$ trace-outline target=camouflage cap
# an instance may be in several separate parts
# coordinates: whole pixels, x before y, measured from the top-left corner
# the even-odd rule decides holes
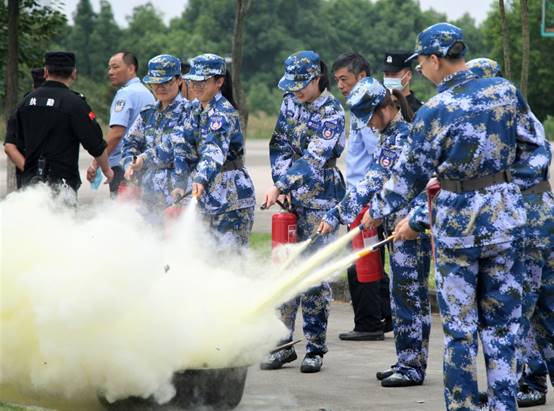
[[[321,75],[320,58],[318,54],[312,51],[300,51],[293,54],[284,61],[285,74],[279,81],[278,86],[281,90],[291,92],[299,91],[306,87],[311,80]]]
[[[368,76],[358,81],[351,91],[347,98],[346,104],[350,109],[352,114],[365,124],[367,124],[373,115],[375,108],[386,98],[386,89],[377,80],[370,76]]]
[[[173,77],[181,75],[181,63],[179,59],[171,55],[164,54],[151,58],[148,63],[148,74],[143,78],[143,82],[149,84],[156,84],[165,83],[171,80]]]
[[[456,43],[460,42],[465,45],[463,38],[463,31],[459,28],[451,24],[442,22],[430,26],[418,34],[414,53],[405,61],[409,61],[420,55],[430,55],[434,54],[442,57],[446,56],[451,47]]]
[[[184,76],[186,80],[202,81],[210,78],[214,76],[224,76],[226,72],[226,64],[224,58],[215,54],[203,54],[192,58],[191,67],[188,73]]]
[[[500,74],[501,68],[498,62],[494,60],[487,58],[477,58],[472,60],[471,60],[466,63],[467,68],[471,70],[475,75],[481,78],[498,77]]]

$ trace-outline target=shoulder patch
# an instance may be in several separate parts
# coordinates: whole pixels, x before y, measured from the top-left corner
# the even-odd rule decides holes
[[[396,152],[392,150],[387,148],[383,148],[381,151],[379,158],[379,164],[384,168],[389,168],[393,166],[398,156]]]
[[[332,139],[335,134],[337,126],[337,124],[332,122],[324,122],[323,127],[322,134],[324,139]]]
[[[92,111],[90,111],[88,115],[90,120],[93,121],[96,119],[95,113]]]
[[[125,99],[117,99],[114,105],[114,111],[117,112],[121,112],[124,108],[126,103]]]

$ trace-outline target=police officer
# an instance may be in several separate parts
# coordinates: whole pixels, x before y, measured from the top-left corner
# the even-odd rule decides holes
[[[190,70],[184,77],[190,82],[192,94],[196,99],[195,115],[198,122],[198,137],[195,150],[198,161],[193,170],[192,195],[197,198],[205,220],[208,224],[221,248],[230,251],[235,251],[247,245],[253,224],[255,200],[253,183],[244,164],[244,139],[240,126],[239,118],[232,92],[232,81],[224,59],[220,56],[213,54],[203,54],[193,58]]]
[[[447,23],[439,23],[429,27],[418,35],[413,57],[417,57],[423,75],[437,85],[437,94],[418,110],[410,136],[410,143],[404,150],[382,192],[371,201],[363,223],[373,225],[380,219],[403,206],[421,191],[433,173],[437,173],[442,189],[434,201],[433,231],[436,247],[436,281],[445,338],[444,374],[446,404],[449,410],[479,410],[480,404],[476,376],[476,357],[479,332],[484,349],[489,394],[488,403],[490,409],[516,410],[517,385],[515,355],[518,329],[521,317],[522,270],[519,265],[522,255],[521,239],[526,216],[520,189],[512,182],[509,170],[516,157],[516,138],[538,144],[533,137],[518,135],[515,121],[520,95],[512,84],[501,78],[478,78],[465,67],[463,33],[459,28]]]
[[[285,92],[276,126],[270,141],[270,160],[274,185],[266,192],[264,203],[268,207],[274,204],[280,195],[290,195],[293,208],[297,215],[297,237],[300,242],[315,234],[320,220],[328,210],[337,204],[345,193],[343,178],[336,165],[336,160],[342,153],[345,143],[345,125],[344,112],[338,100],[328,91],[329,81],[326,67],[317,53],[310,51],[300,51],[288,57],[284,62],[285,73],[279,82],[279,88]],[[311,373],[320,371],[323,361],[323,355],[327,352],[326,334],[331,295],[331,291],[328,282],[312,288],[281,307],[281,318],[289,331],[288,342],[292,339],[297,308],[302,304],[304,334],[307,340],[306,355],[302,362],[300,372]],[[297,358],[293,347],[270,355],[261,364],[261,369],[275,369]],[[314,244],[318,247],[334,239],[336,231],[318,238]]]
[[[396,241],[390,253],[392,311],[397,361],[388,371],[376,373],[383,387],[402,387],[422,384],[425,377],[428,354],[428,346],[431,322],[428,292],[428,279],[430,264],[430,242],[428,237],[423,236],[410,240]],[[320,233],[326,233],[333,229],[340,223],[346,224],[351,223],[373,196],[381,190],[403,148],[407,143],[410,126],[404,119],[391,92],[383,87],[378,81],[371,77],[366,77],[355,85],[346,102],[352,113],[363,123],[373,127],[379,138],[379,143],[368,171],[355,187],[350,188],[340,203],[325,215],[319,229]],[[396,221],[408,214],[409,209],[406,208],[386,217],[384,224],[385,231],[388,235],[393,232]],[[393,90],[397,99],[406,101],[397,90]],[[418,197],[418,201],[424,202],[423,195]]]
[[[384,77],[383,80],[383,85],[390,90],[400,90],[406,99],[414,114],[421,107],[422,103],[415,95],[415,93],[411,90],[410,85],[412,78],[412,62],[406,60],[410,57],[412,53],[406,52],[386,52],[384,57],[383,70]]]
[[[16,167],[16,185],[17,189],[21,188],[21,177],[24,165],[24,147],[17,147],[16,142],[16,128],[15,111],[8,119],[6,126],[6,137],[4,143],[4,149],[6,154],[14,164]],[[31,69],[31,75],[33,83],[32,90],[33,91],[43,85],[45,81],[44,76],[44,67],[40,68],[35,68]]]
[[[102,138],[102,132],[95,119],[95,115],[82,96],[68,88],[76,78],[75,57],[72,52],[47,52],[45,56],[44,76],[46,81],[41,87],[26,96],[23,102],[17,109],[15,123],[16,146],[21,149],[20,153],[24,158],[23,164],[16,164],[19,168],[23,167],[22,185],[26,186],[38,181],[44,181],[56,187],[62,184],[67,185],[76,192],[81,184],[78,167],[79,143],[95,158],[109,182],[113,177],[113,173],[108,164],[105,142]]]
[[[123,140],[122,149],[122,166],[125,170],[125,178],[130,179],[136,176],[142,189],[142,200],[149,221],[159,224],[163,221],[163,210],[174,202],[173,191],[180,188],[183,195],[190,192],[190,171],[187,160],[187,152],[192,152],[192,137],[188,138],[183,132],[188,130],[192,133],[193,126],[189,123],[189,127],[184,128],[183,111],[187,108],[183,103],[179,88],[182,82],[180,60],[171,55],[164,54],[152,58],[148,63],[148,73],[143,79],[144,83],[149,84],[158,101],[143,108]]]
[[[384,332],[392,331],[392,322],[390,310],[390,297],[388,283],[388,277],[376,282],[362,283],[357,280],[356,267],[354,263],[347,271],[349,288],[354,314],[354,327],[352,331],[340,333],[338,337],[342,340],[360,341],[377,340],[384,340]],[[346,162],[346,183],[347,189],[353,188],[364,177],[374,160],[373,155],[378,143],[378,139],[368,126],[359,121],[353,114],[350,118],[350,129],[348,139]],[[363,56],[357,53],[350,52],[340,55],[334,62],[332,68],[337,85],[342,95],[346,98],[356,84],[362,79],[371,74],[369,64]]]
[[[138,60],[132,53],[125,51],[114,54],[110,59],[108,65],[108,76],[112,86],[119,87],[112,102],[110,110],[109,130],[107,136],[107,149],[110,165],[114,173],[114,178],[110,185],[110,195],[114,197],[123,178],[124,171],[120,164],[122,140],[137,117],[142,108],[155,102],[151,92],[137,79]],[[96,174],[97,164],[93,161],[87,171],[87,180],[92,181]]]

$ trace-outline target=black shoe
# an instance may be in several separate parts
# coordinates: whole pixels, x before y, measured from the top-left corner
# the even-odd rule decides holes
[[[343,333],[339,334],[339,339],[347,341],[380,341],[384,340],[384,331],[350,331]]]
[[[544,405],[546,402],[546,393],[526,387],[528,388],[522,391],[518,391],[517,396],[517,403],[520,408],[531,407],[540,405]]]
[[[413,380],[406,376],[398,372],[394,372],[393,374],[386,378],[381,381],[381,386],[386,387],[404,387],[422,385],[423,381],[417,381]]]
[[[285,364],[293,361],[297,359],[297,355],[293,346],[292,348],[281,350],[267,355],[265,359],[260,363],[260,369],[265,370],[272,370],[281,368]]]
[[[394,367],[389,368],[389,369],[382,371],[376,373],[376,378],[380,381],[391,376],[392,375],[396,372],[394,368]]]
[[[302,362],[300,370],[303,373],[315,373],[320,371],[322,366],[323,361],[323,357],[318,354],[306,354]]]

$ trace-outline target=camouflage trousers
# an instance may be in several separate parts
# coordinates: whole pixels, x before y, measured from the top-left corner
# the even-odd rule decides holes
[[[221,251],[237,252],[248,245],[250,235],[252,230],[254,218],[254,207],[249,207],[218,214],[203,214],[203,219],[207,224],[217,243]]]
[[[550,370],[551,381],[554,381],[554,196],[550,193],[544,193],[539,195],[533,194],[524,195],[524,200],[527,213],[526,238],[526,246],[524,260],[525,273],[524,284],[522,325],[520,335],[520,346],[518,362],[518,372],[521,388],[527,387],[537,391],[547,392],[547,375]]]
[[[311,353],[325,354],[328,350],[326,344],[326,335],[330,305],[332,297],[331,288],[327,282],[324,282],[318,286],[311,288],[280,307],[281,319],[289,331],[288,340],[292,340],[296,316],[299,307],[302,306],[303,324],[303,332],[307,341],[306,352]],[[307,239],[316,233],[319,224],[327,210],[311,209],[300,207],[296,207],[297,217],[297,237],[299,242]],[[308,251],[312,253],[323,245],[332,242],[336,237],[336,231],[322,237],[318,237]]]
[[[547,392],[547,378],[549,371],[551,380],[554,384],[554,250],[542,248],[528,247],[525,251],[524,263],[526,271],[523,298],[523,313],[521,331],[521,345],[520,350],[521,358],[518,358],[518,370],[520,386],[528,387],[534,390]]]
[[[394,249],[390,255],[391,273],[391,304],[397,360],[395,369],[415,381],[420,381],[424,380],[427,364],[429,337],[431,325],[431,318],[428,294],[428,279],[430,267],[430,238],[424,238],[411,241],[399,241],[394,243]]]
[[[521,263],[522,249],[520,241],[516,241],[478,247],[454,249],[438,247],[436,251],[436,279],[439,304],[445,338],[444,369],[445,401],[448,410],[480,410],[476,363],[479,333],[483,347],[487,374],[489,409],[497,411],[509,411],[517,409],[516,397],[517,389],[516,362],[516,347],[521,317],[522,271]]]

